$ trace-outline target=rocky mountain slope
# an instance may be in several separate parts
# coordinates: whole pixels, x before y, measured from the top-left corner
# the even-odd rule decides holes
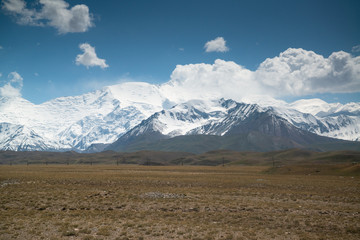
[[[119,138],[119,140],[112,144],[108,149],[117,150],[141,150],[146,149],[159,150],[176,150],[196,152],[206,151],[219,148],[229,148],[235,150],[254,150],[263,151],[306,146],[317,143],[331,143],[337,141],[334,139],[320,136],[309,131],[300,128],[291,123],[286,119],[282,117],[278,111],[271,107],[262,107],[256,104],[239,103],[232,100],[226,100],[223,99],[215,101],[192,101],[178,105],[169,110],[165,110],[156,113]],[[205,148],[193,149],[192,146],[177,149],[176,145],[183,145],[183,147],[188,143],[195,144],[200,141],[207,142]],[[297,118],[307,119],[308,115],[295,111],[300,116]],[[168,145],[168,149],[164,148],[158,145]],[[218,137],[204,137],[206,136],[220,136]],[[195,136],[185,138],[185,136]],[[167,138],[172,140],[165,141]]]

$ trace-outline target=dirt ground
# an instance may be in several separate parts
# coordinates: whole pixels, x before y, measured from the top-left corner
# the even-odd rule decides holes
[[[95,165],[91,166],[79,165],[15,165],[11,166],[0,166],[0,239],[229,239],[360,239],[360,176],[346,176],[273,174],[265,173],[266,167],[243,167],[239,166],[211,167],[178,166],[166,167],[137,166],[133,165]]]

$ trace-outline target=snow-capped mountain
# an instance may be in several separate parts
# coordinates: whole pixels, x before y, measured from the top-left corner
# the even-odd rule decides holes
[[[313,115],[321,117],[334,115],[338,115],[342,113],[351,113],[355,115],[359,115],[360,113],[360,103],[353,103],[355,102],[348,103],[344,105],[339,103],[328,103],[320,99],[302,99],[304,100],[299,100],[289,104],[289,108],[290,107],[304,113],[309,113]]]
[[[183,135],[216,135],[220,136],[242,134],[254,131],[271,136],[292,138],[296,138],[299,142],[303,142],[299,136],[304,134],[304,130],[295,126],[280,115],[273,107],[262,107],[256,104],[239,103],[232,100],[226,100],[222,99],[209,101],[200,100],[192,101],[177,105],[168,110],[164,110],[156,113],[128,132],[121,137],[117,145],[121,143],[128,144],[135,141],[143,140],[144,136],[149,137],[151,141],[156,135],[156,139],[162,139]],[[299,115],[307,115],[302,113],[297,112]]]
[[[350,103],[343,105],[339,103],[327,103],[319,99],[309,99],[307,100],[300,100],[293,103],[289,104],[286,111],[280,109],[284,114],[284,116],[290,113],[290,115],[286,118],[296,126],[319,135],[351,141],[360,141],[360,103]],[[293,116],[300,116],[296,111],[303,113],[303,119],[298,119]]]
[[[193,129],[203,126],[212,121],[216,121],[225,117],[227,113],[227,108],[221,103],[225,100],[212,100],[208,101],[200,100],[192,100],[185,103],[177,105],[170,109],[157,112],[147,119],[143,121],[138,125],[129,131],[120,138],[122,142],[130,142],[138,137],[143,138],[148,138],[153,139],[168,138],[186,134]]]
[[[291,124],[300,129],[324,136],[333,137],[346,140],[355,140],[359,135],[359,116],[355,115],[354,111],[350,112],[346,115],[343,113],[338,115],[321,117],[299,111],[287,104],[279,105],[274,107],[248,103],[239,103],[232,100],[222,100],[194,100],[174,106],[173,108],[156,113],[144,122],[127,133],[126,135],[139,135],[149,132],[158,132],[165,136],[172,137],[180,135],[196,134],[215,135],[225,135],[238,123],[242,124],[255,113],[259,114],[266,112],[280,118],[282,118]],[[339,103],[338,108],[344,108]],[[352,109],[356,110],[356,106]]]
[[[138,125],[122,136],[107,149],[120,150],[140,150],[148,148],[156,150],[165,150],[155,142],[162,141],[167,146],[174,150],[183,151],[189,148],[189,137],[175,142],[180,146],[176,146],[170,141],[166,141],[178,136],[218,136],[222,138],[212,139],[222,145],[225,141],[227,146],[234,150],[244,149],[244,146],[249,146],[253,149],[265,149],[278,150],[283,148],[308,146],[312,144],[325,143],[325,144],[340,140],[323,137],[297,127],[284,118],[272,107],[262,107],[256,104],[239,103],[232,100],[222,100],[205,101],[203,100],[191,101],[177,105],[171,109],[155,113],[149,118],[143,121]],[[202,140],[209,141],[209,137]],[[299,112],[300,115],[305,115]]]
[[[51,148],[49,142],[30,129],[22,125],[19,125],[7,123],[0,123],[0,145],[3,150],[9,150],[16,151],[20,150],[33,151],[39,151],[48,150]]]
[[[52,100],[39,105],[35,105],[20,97],[8,98],[0,98],[0,123],[8,123],[31,130],[46,143],[44,149],[59,150],[68,150],[72,149],[82,151],[86,149],[93,144],[100,143],[111,143],[130,129],[155,112],[161,110],[169,101],[161,96],[152,85],[145,83],[127,83],[106,87],[100,90],[73,97],[63,97]],[[5,137],[5,132],[0,132],[1,135],[8,140],[6,145],[0,145],[0,149],[9,149],[28,150],[20,147],[17,141],[13,141]],[[6,131],[8,133],[15,130],[13,128]],[[34,148],[34,150],[43,150],[43,148]],[[29,131],[28,137],[32,136]]]
[[[161,87],[146,83],[130,82],[106,87],[100,90],[78,96],[62,97],[37,105],[19,97],[7,98],[0,98],[0,149],[25,150],[53,150],[57,151],[70,150],[84,151],[93,145],[102,144],[111,144],[123,135],[122,139],[144,136],[162,138],[171,138],[177,136],[199,134],[225,136],[240,130],[248,120],[253,122],[245,127],[254,127],[255,116],[265,118],[265,116],[273,119],[273,125],[262,126],[263,130],[268,127],[268,135],[272,131],[274,136],[281,130],[270,130],[279,124],[288,129],[294,128],[324,136],[355,141],[360,141],[360,103],[338,104],[330,104],[318,99],[299,100],[293,103],[288,103],[270,98],[259,98],[245,99],[241,102],[236,102],[232,100],[207,99],[178,102],[178,98],[165,93]]]
[[[258,104],[264,107],[271,107],[282,117],[301,129],[312,132],[318,135],[352,141],[360,141],[360,103],[349,103],[345,104],[335,103],[328,103],[320,99],[305,99],[296,101],[292,103],[288,103],[268,97],[260,96],[253,96],[255,97],[242,99],[243,102]]]

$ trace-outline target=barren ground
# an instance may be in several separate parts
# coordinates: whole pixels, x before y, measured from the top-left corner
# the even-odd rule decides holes
[[[283,174],[267,174],[262,172],[268,167],[255,167],[228,166],[222,167],[165,166],[160,167],[125,165],[116,166],[110,165],[47,165],[15,165],[11,166],[0,166],[0,239],[360,239],[360,176],[299,175]]]

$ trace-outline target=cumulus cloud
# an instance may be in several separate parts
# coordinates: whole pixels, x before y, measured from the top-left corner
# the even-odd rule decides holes
[[[353,47],[352,48],[352,52],[360,52],[360,45],[358,45]]]
[[[0,97],[12,98],[15,97],[21,97],[21,92],[23,85],[23,78],[16,72],[11,72],[8,76],[8,80],[4,85],[0,87]]]
[[[80,54],[76,56],[76,64],[79,65],[83,65],[87,67],[87,68],[97,66],[101,67],[103,69],[108,67],[110,67],[106,64],[105,59],[101,59],[97,57],[95,50],[95,48],[91,46],[91,45],[87,43],[82,43],[84,44],[80,44],[79,47],[83,52],[83,54]]]
[[[333,53],[327,58],[312,51],[307,51],[303,49],[297,49],[289,48],[278,56],[273,58],[269,58],[262,62],[256,71],[249,70],[231,61],[216,60],[213,64],[206,64],[202,63],[198,64],[178,65],[172,73],[170,81],[161,85],[160,88],[164,95],[173,101],[178,102],[194,99],[225,98],[230,98],[236,100],[241,100],[256,95],[278,97],[291,96],[295,95],[300,96],[319,93],[341,93],[360,92],[360,57],[355,57],[348,53],[342,51]]]
[[[76,5],[69,9],[69,4],[63,0],[38,0],[41,6],[39,10],[35,9],[28,9],[24,0],[4,0],[2,5],[2,9],[6,12],[14,16],[19,24],[25,25],[38,26],[50,26],[56,28],[58,32],[62,34],[74,32],[84,32],[88,30],[93,24],[91,15],[87,6],[83,4]]]
[[[350,54],[342,51],[333,53],[327,58],[317,54],[315,52],[302,49],[289,48],[277,57],[267,59],[261,64],[254,74],[254,78],[261,84],[263,88],[273,95],[277,96],[288,95],[305,95],[317,93],[341,93],[356,92],[360,91],[360,57],[354,57]]]
[[[206,52],[226,52],[230,49],[226,46],[226,42],[223,37],[217,37],[216,39],[206,42],[205,46],[204,47]]]
[[[162,93],[169,99],[173,101],[178,102],[194,99],[203,99],[230,98],[238,100],[243,96],[249,94],[258,94],[260,87],[256,81],[254,81],[252,72],[239,65],[234,62],[221,60],[217,59],[213,64],[200,64],[178,65],[172,73],[170,81],[160,86]]]

